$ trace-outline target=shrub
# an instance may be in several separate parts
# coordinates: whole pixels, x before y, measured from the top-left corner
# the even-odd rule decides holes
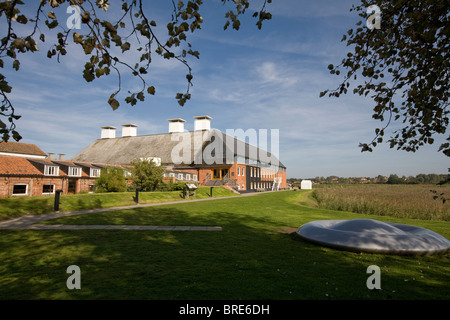
[[[105,192],[122,192],[127,191],[126,179],[124,175],[124,170],[120,168],[114,167],[110,167],[102,169],[101,174],[96,184],[96,192],[102,193]]]
[[[132,177],[135,186],[139,188],[143,191],[155,191],[157,188],[163,181],[164,168],[155,164],[152,160],[142,159],[136,159],[131,162],[133,167],[132,172]]]

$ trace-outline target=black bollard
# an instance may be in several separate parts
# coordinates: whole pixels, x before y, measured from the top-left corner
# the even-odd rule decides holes
[[[60,195],[62,192],[62,190],[58,189],[59,190],[55,190],[55,195],[54,206],[54,210],[55,212],[59,212],[60,196]]]
[[[210,197],[214,196],[213,195],[213,187],[210,187]]]
[[[138,205],[139,201],[139,191],[141,190],[140,188],[136,188],[135,193],[135,201]]]

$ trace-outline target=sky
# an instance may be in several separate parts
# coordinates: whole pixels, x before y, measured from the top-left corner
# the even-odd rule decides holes
[[[185,119],[185,129],[194,130],[194,116],[207,115],[212,117],[211,126],[224,132],[228,129],[257,130],[279,130],[279,159],[287,168],[287,178],[312,178],[317,176],[368,177],[393,174],[408,176],[426,173],[446,174],[450,163],[445,155],[437,151],[445,136],[435,136],[435,144],[422,147],[415,154],[390,148],[386,142],[378,146],[371,152],[361,152],[359,142],[369,143],[374,137],[374,130],[382,124],[372,118],[373,100],[348,93],[339,98],[319,97],[321,91],[336,88],[343,79],[329,73],[328,64],[339,64],[349,50],[341,40],[342,36],[360,20],[359,15],[349,10],[356,0],[343,0],[337,1],[275,0],[266,7],[273,17],[271,21],[265,21],[261,30],[257,28],[251,14],[261,6],[262,1],[253,1],[249,11],[242,17],[240,30],[223,30],[225,12],[231,9],[230,5],[224,6],[219,0],[205,1],[200,11],[204,20],[202,29],[187,35],[194,49],[200,51],[200,59],[192,58],[188,60],[193,74],[191,98],[182,108],[175,99],[176,93],[186,90],[186,67],[178,62],[154,58],[145,80],[156,88],[156,94],[133,106],[119,100],[121,106],[114,112],[106,101],[117,88],[117,77],[112,74],[89,83],[82,78],[82,70],[87,59],[76,45],[69,46],[69,53],[58,62],[46,57],[46,44],[39,42],[40,52],[20,56],[20,71],[5,67],[2,71],[13,90],[9,97],[21,119],[16,122],[17,129],[23,138],[21,142],[35,144],[47,153],[63,153],[69,159],[100,137],[101,126],[115,126],[119,137],[121,124],[132,123],[138,125],[137,135],[168,133],[168,119],[177,118]],[[145,1],[146,16],[157,22],[156,33],[162,36],[171,17],[171,1]],[[123,75],[123,90],[139,88],[140,82]],[[117,17],[119,1],[111,1],[108,14]],[[70,16],[63,7],[59,13],[62,21]],[[395,123],[386,133],[391,133],[396,127]]]

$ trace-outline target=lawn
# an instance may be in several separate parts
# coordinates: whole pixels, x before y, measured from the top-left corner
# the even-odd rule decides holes
[[[300,225],[313,220],[367,218],[410,224],[431,229],[450,239],[450,222],[368,215],[317,208],[308,205],[310,192],[284,191],[202,202],[184,203],[66,217],[44,222],[52,224],[112,224],[221,226],[223,231],[155,231],[77,230],[55,231],[45,230],[0,231],[0,299],[91,299],[212,300],[244,300],[367,299],[450,299],[450,281],[449,254],[436,256],[400,256],[345,252],[318,246],[300,239],[293,233]],[[67,268],[71,265],[78,265],[81,271],[81,290],[70,290],[66,288]],[[372,264],[381,268],[381,290],[368,290],[366,283],[368,276],[367,269]]]
[[[135,192],[117,192],[115,193],[101,193],[79,194],[62,195],[60,199],[59,211],[63,212],[83,210],[99,208],[106,208],[126,206],[131,206],[136,204],[135,199]],[[53,212],[55,196],[41,196],[37,197],[20,197],[0,198],[0,221],[28,214],[40,214]],[[139,192],[139,204],[156,203],[160,202],[184,200],[182,196],[182,191],[169,191],[165,192]],[[192,196],[188,199],[202,199],[210,197],[210,187],[199,187],[196,191],[195,197]],[[226,188],[216,187],[213,191],[213,197],[237,196],[236,194]]]

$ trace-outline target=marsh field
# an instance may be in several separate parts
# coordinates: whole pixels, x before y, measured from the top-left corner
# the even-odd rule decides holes
[[[322,185],[314,189],[311,196],[316,202],[318,207],[327,209],[377,215],[429,220],[437,220],[450,221],[450,185],[423,185],[419,184],[413,185],[392,185],[384,184],[380,185],[372,184],[362,185],[342,184],[340,185]]]

